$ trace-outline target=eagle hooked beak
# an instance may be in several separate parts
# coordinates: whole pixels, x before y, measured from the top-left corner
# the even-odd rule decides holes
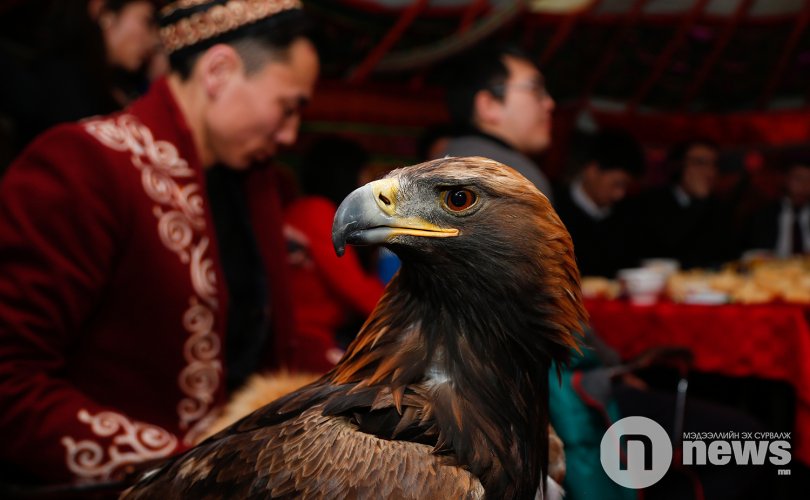
[[[364,245],[384,244],[399,235],[407,235],[429,237],[453,237],[459,234],[458,228],[441,228],[419,217],[401,217],[396,215],[399,187],[399,181],[395,178],[376,180],[359,188],[346,197],[337,210],[332,229],[332,240],[337,255],[342,256],[345,250],[345,244]]]

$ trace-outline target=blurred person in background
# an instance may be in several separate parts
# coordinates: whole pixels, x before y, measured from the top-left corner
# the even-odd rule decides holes
[[[784,161],[786,169],[784,184],[784,196],[751,215],[743,230],[743,250],[764,250],[778,257],[785,258],[794,255],[800,255],[810,252],[810,154],[803,152],[789,155]]]
[[[358,143],[333,135],[315,141],[304,156],[300,174],[304,195],[290,204],[284,211],[284,230],[292,272],[291,289],[294,307],[296,334],[293,341],[300,345],[296,350],[300,357],[306,357],[306,362],[291,361],[290,368],[300,368],[299,364],[325,371],[331,369],[341,356],[345,341],[338,337],[344,327],[351,325],[355,334],[358,318],[360,325],[372,311],[383,292],[383,285],[375,275],[365,270],[354,247],[347,247],[342,257],[337,256],[332,244],[332,225],[337,208],[346,196],[359,186],[362,173],[368,162],[368,154]]]
[[[719,147],[707,139],[695,139],[678,144],[669,151],[668,159],[674,172],[673,182],[663,187],[653,189],[640,195],[637,200],[636,212],[641,216],[643,238],[639,239],[639,249],[642,258],[672,258],[678,260],[683,268],[717,266],[736,257],[738,245],[732,210],[730,206],[713,194],[718,175]]]
[[[156,53],[158,41],[155,20],[155,3],[149,0],[79,0],[40,2],[42,10],[31,28],[32,38],[5,45],[0,52],[0,61],[5,69],[0,89],[0,113],[10,121],[12,129],[7,140],[12,154],[16,154],[36,136],[54,125],[121,109],[144,90],[145,70]]]
[[[161,11],[161,37],[173,70],[123,112],[58,126],[37,137],[9,168],[0,185],[0,380],[0,438],[4,442],[0,456],[6,480],[38,484],[74,481],[81,483],[115,480],[141,462],[160,459],[188,448],[208,428],[233,390],[255,371],[281,366],[295,355],[287,263],[275,171],[266,164],[280,146],[295,143],[303,109],[311,98],[320,64],[300,2],[292,0],[236,0],[245,8],[223,9],[219,0],[171,3]],[[178,28],[193,15],[201,29],[189,32]]]
[[[450,141],[455,137],[469,131],[467,127],[459,129],[450,123],[441,123],[430,126],[424,129],[417,139],[416,149],[418,162],[427,161],[443,157]]]
[[[551,200],[552,196],[551,186],[546,176],[530,157],[546,150],[550,145],[552,120],[551,116],[555,103],[547,91],[543,77],[533,58],[516,48],[508,47],[487,47],[471,54],[458,62],[454,69],[447,91],[448,108],[455,127],[458,131],[457,136],[450,139],[442,156],[480,156],[493,159],[513,168],[523,175]]]
[[[619,269],[635,265],[637,261],[636,240],[639,236],[636,223],[637,215],[623,202],[632,183],[644,172],[644,157],[640,145],[629,133],[618,130],[605,130],[599,132],[591,138],[578,174],[572,182],[560,190],[555,197],[555,208],[572,237],[578,266],[583,276],[601,276],[613,278]]]

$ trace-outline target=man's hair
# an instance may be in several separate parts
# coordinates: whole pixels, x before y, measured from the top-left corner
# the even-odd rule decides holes
[[[169,56],[170,68],[185,80],[190,76],[197,61],[202,54],[216,44],[227,44],[234,48],[243,60],[247,75],[262,69],[268,62],[287,61],[289,57],[289,49],[293,42],[300,38],[313,39],[311,22],[301,9],[291,9],[262,20],[199,42],[172,52]]]
[[[784,172],[788,172],[796,167],[810,168],[810,149],[805,146],[788,148],[779,152],[776,158],[776,165]]]
[[[104,3],[103,9],[114,12],[119,12],[125,7],[129,4],[140,0],[105,0]],[[159,2],[157,1],[150,1],[157,10]]]
[[[720,148],[717,143],[707,138],[698,137],[690,139],[677,143],[668,151],[667,160],[675,164],[682,164],[684,161],[689,150],[697,146],[703,146],[716,151]]]
[[[468,127],[473,124],[475,113],[475,95],[482,90],[486,90],[499,100],[503,99],[505,89],[504,85],[509,76],[509,71],[503,59],[507,56],[527,62],[536,67],[536,63],[528,54],[516,46],[500,46],[483,48],[469,53],[452,65],[451,75],[447,87],[446,101],[453,124],[459,127]]]
[[[606,129],[599,132],[592,138],[585,157],[585,164],[595,162],[601,171],[614,170],[623,170],[634,177],[638,177],[643,173],[645,164],[643,151],[637,140],[629,132],[619,129]]]

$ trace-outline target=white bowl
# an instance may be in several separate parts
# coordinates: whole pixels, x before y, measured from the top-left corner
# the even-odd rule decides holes
[[[678,272],[680,269],[680,262],[674,259],[662,258],[652,258],[650,259],[641,260],[642,267],[658,271],[665,274],[667,277]]]
[[[665,273],[658,270],[647,268],[631,268],[618,271],[617,276],[631,302],[636,305],[650,305],[656,303],[661,293],[665,288],[667,277]]]

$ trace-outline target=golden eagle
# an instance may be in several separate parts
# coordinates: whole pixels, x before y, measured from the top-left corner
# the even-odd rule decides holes
[[[445,158],[398,170],[351,193],[339,207],[333,226],[333,244],[340,255],[346,243],[384,245],[400,255],[402,267],[339,364],[317,381],[258,410],[142,478],[124,497],[128,499],[207,498],[294,498],[533,499],[544,482],[548,460],[548,377],[551,361],[566,362],[585,315],[570,236],[543,194],[513,169],[485,158]]]

